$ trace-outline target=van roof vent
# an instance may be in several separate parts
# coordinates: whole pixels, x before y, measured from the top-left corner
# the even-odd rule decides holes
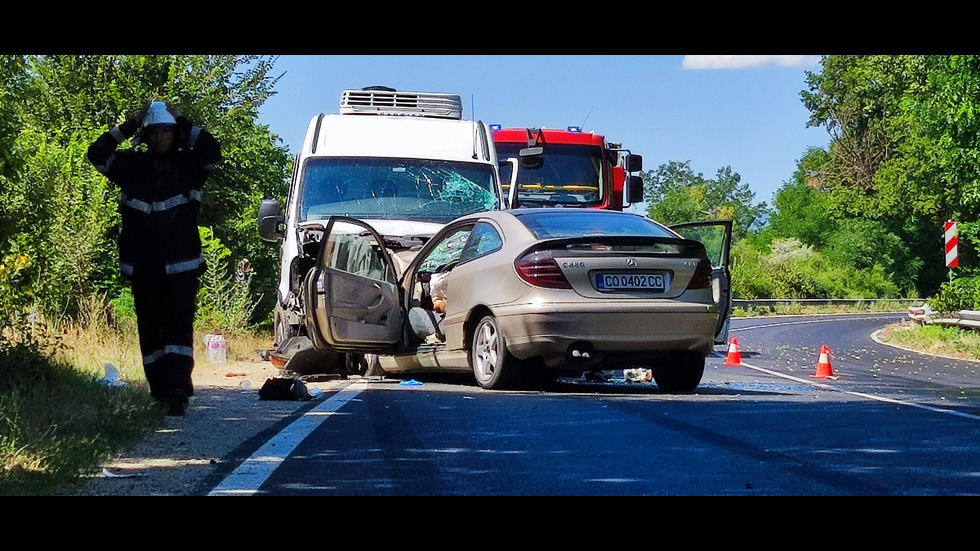
[[[462,105],[460,97],[454,94],[415,92],[401,92],[388,88],[371,87],[359,90],[346,90],[342,92],[339,110],[340,114],[368,114],[462,119]]]

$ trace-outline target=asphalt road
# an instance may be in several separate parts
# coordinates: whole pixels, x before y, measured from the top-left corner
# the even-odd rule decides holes
[[[412,385],[400,380],[352,380],[341,390],[311,404],[295,421],[210,480],[210,495],[935,495],[980,495],[980,422],[978,365],[909,353],[876,343],[871,336],[875,329],[901,319],[899,315],[733,320],[732,335],[738,339],[742,365],[725,365],[726,346],[709,359],[702,385],[692,394],[664,394],[652,383],[586,384],[573,380],[550,392],[484,391],[467,379],[415,378]],[[819,353],[825,344],[830,350],[833,378],[815,378]]]

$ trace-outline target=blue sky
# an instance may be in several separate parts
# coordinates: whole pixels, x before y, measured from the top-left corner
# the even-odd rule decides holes
[[[652,170],[670,161],[689,161],[693,170],[713,179],[719,169],[728,165],[755,194],[755,201],[772,205],[772,196],[792,175],[797,162],[809,146],[826,146],[830,140],[825,128],[806,128],[809,113],[799,98],[805,87],[805,71],[819,72],[818,56],[535,55],[284,55],[277,59],[272,75],[284,74],[274,88],[279,92],[261,107],[259,123],[268,125],[295,154],[311,118],[319,113],[336,113],[341,91],[379,84],[401,90],[457,93],[463,100],[464,118],[517,127],[560,127],[578,125],[606,136],[643,157],[645,170]]]

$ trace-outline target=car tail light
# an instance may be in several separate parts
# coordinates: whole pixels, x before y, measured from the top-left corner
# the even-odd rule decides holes
[[[701,259],[699,262],[691,279],[687,286],[687,289],[697,289],[710,288],[712,284],[712,268],[710,262],[706,259]]]
[[[572,287],[565,277],[550,251],[536,251],[523,256],[515,262],[515,268],[520,278],[531,285],[548,288],[571,289]]]

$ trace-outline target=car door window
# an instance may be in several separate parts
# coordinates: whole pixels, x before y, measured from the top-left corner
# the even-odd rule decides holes
[[[712,286],[714,293],[714,300],[721,306],[721,310],[716,329],[715,344],[722,344],[727,343],[732,307],[731,276],[729,267],[733,225],[733,220],[714,220],[716,221],[695,222],[671,225],[671,228],[686,238],[700,241],[705,247],[707,255],[712,264]]]
[[[440,272],[452,268],[459,260],[465,244],[471,232],[472,227],[466,227],[451,233],[439,243],[431,251],[419,265],[418,272]]]
[[[328,236],[325,252],[327,265],[338,270],[380,281],[390,281],[394,279],[388,274],[387,265],[380,256],[380,252],[372,236],[368,233],[353,231],[349,232],[335,231]],[[340,224],[337,224],[337,230],[342,229]]]
[[[503,245],[503,241],[500,235],[494,227],[488,223],[481,222],[475,225],[460,255],[458,262],[463,263],[486,255],[500,249]]]
[[[701,222],[677,224],[670,227],[679,232],[683,237],[701,242],[705,247],[708,257],[714,268],[727,266],[729,261],[731,242],[731,221],[714,221],[710,222]]]

